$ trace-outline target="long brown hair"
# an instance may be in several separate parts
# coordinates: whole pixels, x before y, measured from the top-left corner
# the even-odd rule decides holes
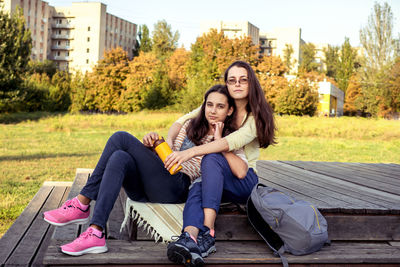
[[[236,61],[227,68],[225,72],[224,79],[225,83],[227,82],[228,74],[229,70],[234,66],[247,69],[249,90],[248,101],[246,108],[247,112],[251,112],[253,115],[255,120],[257,132],[257,137],[261,148],[267,148],[269,145],[276,144],[275,135],[275,131],[276,129],[273,111],[271,107],[266,100],[264,93],[254,71],[248,63],[243,61]]]
[[[205,93],[204,100],[201,107],[200,112],[197,117],[191,120],[187,128],[187,136],[191,141],[197,145],[201,145],[200,140],[208,133],[209,129],[209,124],[206,118],[205,113],[205,108],[208,96],[213,92],[217,92],[226,96],[228,101],[229,108],[234,107],[233,113],[229,116],[227,116],[224,122],[223,136],[224,136],[236,130],[234,122],[235,106],[234,99],[230,96],[226,85],[219,84],[212,87]]]

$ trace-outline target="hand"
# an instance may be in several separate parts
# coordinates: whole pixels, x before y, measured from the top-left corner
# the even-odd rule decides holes
[[[212,124],[214,137],[214,140],[218,140],[222,138],[222,132],[224,127],[224,123],[222,122],[216,122]]]
[[[180,166],[182,163],[193,157],[193,155],[191,149],[186,149],[188,150],[179,151],[175,151],[166,157],[166,159],[164,163],[165,168],[168,170],[175,164],[177,164],[176,167]]]
[[[158,133],[152,132],[151,132],[147,134],[143,137],[143,144],[147,147],[153,147],[154,142],[159,139],[159,137]]]

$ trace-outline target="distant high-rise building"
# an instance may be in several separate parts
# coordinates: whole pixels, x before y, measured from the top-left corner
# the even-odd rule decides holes
[[[15,12],[18,5],[22,8],[26,22],[26,26],[30,29],[32,36],[32,46],[31,59],[42,61],[46,59],[55,61],[59,69],[66,70],[74,72],[79,71],[85,72],[90,71],[97,62],[102,59],[105,51],[118,47],[122,47],[131,59],[136,43],[137,25],[133,23],[120,18],[106,12],[106,5],[99,2],[74,2],[71,6],[65,7],[55,7],[51,6],[46,2],[39,0],[4,0],[4,7],[7,12]]]
[[[243,37],[247,37],[247,36],[251,38],[254,45],[259,45],[259,28],[247,21],[201,21],[200,28],[201,34],[206,33],[210,31],[210,29],[215,29],[219,32],[223,32],[225,36],[232,39],[237,38]]]
[[[285,49],[290,46],[293,50],[291,57],[292,66],[290,71],[294,73],[296,72],[301,61],[300,53],[301,49],[301,44],[305,42],[301,38],[301,28],[277,28],[269,32],[260,32],[259,28],[247,21],[203,21],[200,25],[200,29],[201,33],[206,33],[210,31],[210,29],[215,29],[220,32],[222,32],[229,38],[236,38],[248,36],[252,39],[253,44],[260,45],[260,57],[265,55],[269,56],[273,55],[278,56],[284,61]]]
[[[301,38],[301,28],[276,28],[269,32],[260,33],[260,44],[261,54],[269,56],[279,56],[284,62],[285,58],[285,52],[290,46],[293,51],[291,55],[291,72],[296,72],[301,61],[301,46],[304,42]]]

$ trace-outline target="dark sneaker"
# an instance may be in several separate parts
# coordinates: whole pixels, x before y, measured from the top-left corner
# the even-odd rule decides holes
[[[196,242],[191,238],[189,233],[183,232],[176,241],[170,243],[167,248],[167,253],[168,259],[178,264],[185,264],[185,266],[196,267],[200,267],[204,265],[204,261],[201,255],[200,249]]]
[[[199,233],[199,236],[197,237],[198,245],[200,249],[202,257],[206,257],[210,254],[216,252],[215,241],[215,237],[212,237],[210,234],[210,230],[208,230],[205,232]]]

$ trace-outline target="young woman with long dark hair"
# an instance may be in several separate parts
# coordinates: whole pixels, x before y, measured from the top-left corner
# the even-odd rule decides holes
[[[44,220],[53,225],[61,226],[73,223],[89,223],[89,205],[91,200],[96,200],[94,211],[89,228],[71,243],[61,246],[61,251],[66,254],[77,256],[89,253],[102,253],[108,251],[103,231],[122,186],[130,199],[137,201],[163,203],[180,203],[185,202],[191,182],[200,176],[200,165],[202,156],[194,156],[181,164],[183,170],[172,176],[157,155],[150,149],[159,137],[157,133],[152,132],[143,137],[143,143],[127,132],[117,132],[110,137],[92,174],[78,196],[65,202],[61,207],[44,213]],[[234,102],[230,97],[225,85],[215,85],[205,95],[205,101],[201,107],[200,112],[195,118],[184,123],[173,143],[173,150],[180,151],[199,145],[206,144],[214,139],[214,133],[218,136],[235,130],[234,122],[231,116],[234,112]],[[232,171],[236,173],[235,167]]]
[[[275,143],[275,126],[273,113],[271,107],[266,101],[264,94],[254,71],[248,63],[241,61],[236,61],[227,68],[224,77],[230,96],[234,99],[236,110],[234,117],[235,126],[237,130],[224,137],[218,138],[212,142],[179,152],[175,152],[166,159],[165,164],[167,168],[176,163],[180,164],[188,158],[199,155],[204,155],[201,165],[202,179],[201,183],[195,183],[190,191],[183,214],[184,222],[182,234],[176,241],[169,244],[167,252],[168,258],[175,263],[183,263],[189,266],[202,266],[204,262],[203,258],[216,251],[214,225],[221,200],[239,203],[245,203],[253,188],[258,182],[258,178],[256,174],[256,162],[259,157],[259,150]],[[229,151],[243,148],[249,168],[241,168],[240,172],[233,172],[229,163]],[[168,140],[174,139],[174,135],[184,121],[196,115],[200,111],[198,109],[177,120],[170,129]]]

